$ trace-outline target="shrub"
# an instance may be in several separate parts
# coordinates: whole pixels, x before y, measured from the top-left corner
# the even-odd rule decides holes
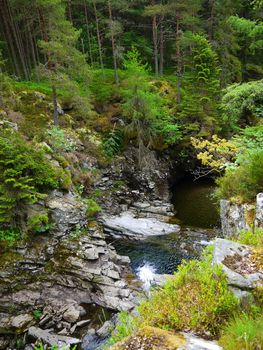
[[[235,318],[228,323],[224,328],[219,342],[225,350],[232,350],[243,349],[250,350],[261,349],[263,346],[263,316],[261,315],[256,318],[244,314],[236,318]]]
[[[100,206],[94,199],[91,198],[86,200],[87,210],[87,216],[90,218],[94,217],[94,215],[101,211],[101,207]]]
[[[250,202],[255,200],[256,194],[263,190],[263,167],[259,165],[263,164],[263,149],[258,150],[251,150],[245,153],[239,160],[239,164],[236,166],[232,166],[226,169],[225,175],[217,180],[217,183],[219,187],[216,194],[218,198],[238,199],[242,202]]]
[[[55,171],[50,164],[45,158],[43,152],[35,149],[29,144],[27,144],[23,138],[17,134],[9,131],[0,131],[0,223],[11,223],[13,220],[19,205],[21,211],[21,205],[27,203],[32,203],[42,196],[47,190],[56,188],[58,184]]]
[[[189,262],[183,262],[174,276],[166,281],[162,289],[153,291],[149,299],[141,303],[139,307],[139,311],[141,315],[141,321],[142,325],[146,325],[155,326],[166,329],[172,329],[177,331],[190,329],[201,334],[209,332],[214,335],[218,333],[221,326],[231,315],[237,309],[238,303],[232,293],[228,291],[226,278],[220,266],[211,266],[212,258],[212,254],[208,253],[201,261],[194,260]]]

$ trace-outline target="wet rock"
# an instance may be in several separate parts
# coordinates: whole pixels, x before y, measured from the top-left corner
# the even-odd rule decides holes
[[[257,272],[253,272],[256,270],[250,270],[247,264],[247,260],[251,255],[251,250],[249,246],[244,245],[224,239],[217,238],[215,242],[215,246],[213,254],[213,264],[218,264],[222,265],[223,271],[227,274],[228,284],[231,286],[237,287],[239,289],[252,289],[263,285],[263,271],[258,268]],[[246,263],[242,270],[242,262],[245,258]],[[253,264],[252,260],[250,264]]]
[[[189,333],[183,333],[184,336],[186,340],[186,344],[178,349],[179,350],[223,350],[218,344],[216,341],[209,341],[201,338]]]
[[[123,213],[119,216],[109,216],[103,218],[104,230],[115,237],[127,236],[131,238],[139,239],[144,237],[158,235],[162,235],[174,232],[179,232],[180,228],[178,225],[174,225],[161,222],[156,219],[152,218],[136,218],[132,212],[128,211]]]
[[[104,338],[108,336],[114,328],[114,324],[110,321],[106,321],[101,328],[96,331],[96,333],[97,333],[99,337]]]
[[[41,341],[51,346],[55,344],[56,344],[61,347],[61,346],[66,345],[73,345],[78,344],[82,341],[79,339],[75,338],[57,334],[53,334],[47,330],[43,330],[37,327],[30,327],[28,331],[28,335],[33,338]]]

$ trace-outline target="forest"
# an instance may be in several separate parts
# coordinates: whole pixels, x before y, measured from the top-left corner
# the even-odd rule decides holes
[[[240,263],[248,271],[262,274],[263,220],[261,197],[263,190],[263,0],[0,0],[0,262],[1,266],[0,298],[4,300],[0,310],[0,349],[19,350],[70,349],[70,343],[83,350],[110,349],[116,350],[129,349],[169,350],[169,346],[162,348],[159,341],[173,336],[160,331],[191,332],[209,341],[215,340],[226,350],[259,350],[263,346],[262,285],[240,288],[249,295],[243,305],[234,297],[222,269],[211,267],[213,254],[209,245],[202,253],[192,256],[190,250],[172,266],[175,276],[141,302],[137,311],[142,316],[134,317],[128,305],[138,284],[128,284],[133,292],[114,294],[115,284],[133,272],[138,277],[141,266],[135,266],[132,256],[128,274],[124,262],[109,254],[112,243],[118,255],[123,243],[118,243],[120,228],[112,224],[123,217],[132,226],[122,231],[128,256],[131,241],[139,223],[135,220],[154,220],[150,230],[166,225],[162,232],[182,230],[181,238],[188,229],[195,236],[192,225],[178,218],[175,200],[181,180],[204,187],[212,183],[212,197],[221,226],[197,226],[209,236],[210,228],[216,243],[219,237],[252,247],[253,266],[247,267],[248,262]],[[66,299],[74,296],[61,288],[68,288],[71,284],[59,280],[77,267],[79,256],[84,259],[81,264],[85,281],[81,284],[74,276],[75,300],[83,310],[83,304],[102,306],[104,322],[114,322],[114,328],[101,341],[97,328],[90,345],[86,345],[77,327],[85,318],[57,321],[57,314],[67,313],[65,305],[58,310],[45,311],[54,298],[43,296],[26,305],[12,294],[28,288],[38,292],[49,288],[48,282]],[[47,340],[42,333],[35,334],[31,328],[42,327],[46,316],[50,316],[43,331],[50,328],[53,333],[75,338],[75,343],[55,338],[57,345]],[[94,251],[85,258],[74,251],[77,244],[80,252],[86,244]],[[121,311],[118,321],[107,320],[105,314],[108,310]],[[18,310],[26,315],[28,322],[14,326]],[[98,231],[105,243],[105,252],[97,253]],[[95,260],[106,282],[98,280],[93,264]],[[90,294],[90,301],[80,302],[83,290]],[[105,254],[107,262],[114,269],[106,268],[100,254]],[[110,304],[107,295],[119,301]],[[31,275],[28,264],[36,267]],[[84,268],[84,260],[93,261]],[[136,257],[141,248],[135,245]],[[70,254],[69,243],[75,247]],[[207,193],[202,201],[209,202]],[[75,259],[75,265],[65,266]],[[212,303],[205,306],[206,297]]]

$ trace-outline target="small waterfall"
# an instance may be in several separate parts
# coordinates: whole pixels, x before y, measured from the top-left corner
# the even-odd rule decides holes
[[[151,285],[154,280],[154,277],[155,271],[154,267],[147,263],[146,264],[138,268],[137,273],[137,274],[139,278],[143,283],[144,289],[148,291],[149,290]]]

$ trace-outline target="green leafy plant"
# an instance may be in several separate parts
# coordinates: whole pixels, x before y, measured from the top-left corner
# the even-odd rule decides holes
[[[38,309],[36,309],[32,311],[32,313],[34,317],[37,321],[39,321],[43,313],[42,310]]]
[[[104,138],[103,145],[103,149],[106,156],[110,159],[112,158],[120,152],[123,146],[123,133],[119,130],[113,130],[106,136],[108,137]]]

